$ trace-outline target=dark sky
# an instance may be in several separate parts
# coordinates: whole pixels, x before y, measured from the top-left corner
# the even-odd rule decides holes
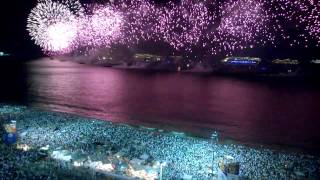
[[[36,49],[30,39],[26,31],[26,18],[31,9],[35,6],[37,0],[11,0],[9,1],[2,1],[0,7],[0,11],[1,15],[0,16],[1,20],[0,47],[2,51],[17,53],[18,51],[24,54],[30,51],[35,51]]]

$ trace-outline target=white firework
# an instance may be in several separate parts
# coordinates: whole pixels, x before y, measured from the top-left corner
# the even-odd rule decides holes
[[[36,7],[32,9],[28,17],[27,24],[27,29],[32,39],[38,45],[43,49],[43,51],[50,54],[55,53],[66,53],[71,51],[76,44],[77,34],[77,20],[76,16],[66,5],[48,0],[37,3]]]
[[[77,16],[84,16],[85,12],[85,10],[82,4],[77,0],[38,0],[39,3],[47,3],[45,2],[50,1],[61,4],[67,7],[72,13],[73,14]]]

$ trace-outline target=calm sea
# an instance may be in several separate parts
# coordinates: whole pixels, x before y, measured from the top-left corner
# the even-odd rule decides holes
[[[320,88],[315,81],[299,80],[292,78],[268,78],[264,77],[246,78],[199,74],[167,72],[153,72],[116,69],[79,64],[65,61],[43,59],[36,61],[29,62],[27,66],[27,78],[28,90],[26,94],[27,102],[30,106],[39,107],[50,110],[67,112],[104,119],[110,121],[188,132],[208,138],[213,131],[219,131],[222,140],[230,139],[251,144],[257,144],[276,145],[316,151],[320,151],[320,111]]]

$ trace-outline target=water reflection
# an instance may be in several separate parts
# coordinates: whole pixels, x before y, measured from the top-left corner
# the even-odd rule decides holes
[[[320,106],[320,93],[318,87],[293,82],[285,84],[274,80],[248,80],[225,77],[176,73],[161,73],[138,71],[130,71],[75,64],[67,62],[43,60],[29,63],[29,81],[32,85],[28,93],[29,97],[29,103],[34,106],[38,106],[52,110],[69,112],[106,119],[112,121],[151,126],[184,130],[207,136],[214,130],[221,132],[223,138],[232,138],[240,141],[299,146],[316,149],[320,147],[316,142],[320,140],[320,135],[316,132],[320,125],[320,116],[316,109]]]

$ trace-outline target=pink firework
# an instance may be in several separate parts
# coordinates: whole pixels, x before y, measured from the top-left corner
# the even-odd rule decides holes
[[[100,47],[103,46],[108,46],[113,43],[117,41],[121,37],[123,22],[123,17],[121,13],[117,11],[111,6],[93,6],[92,10],[92,15],[87,16],[79,19],[78,23],[81,30],[79,35],[82,43],[92,46]]]
[[[45,52],[59,54],[67,53],[79,48],[94,48],[109,47],[114,44],[120,44],[131,47],[140,43],[162,43],[168,45],[178,53],[182,54],[197,53],[223,54],[230,55],[236,51],[257,47],[285,45],[307,47],[315,45],[320,46],[320,2],[315,0],[228,0],[223,2],[216,0],[182,0],[178,3],[169,2],[161,5],[157,5],[147,0],[121,0],[101,5],[92,4],[85,10],[77,0],[40,0],[38,4],[30,13],[27,26],[31,37]]]
[[[191,50],[190,47],[193,46],[197,46],[204,34],[207,30],[214,17],[210,16],[207,8],[203,2],[199,1],[186,0],[182,0],[180,4],[177,5],[170,2],[167,7],[163,8],[163,13],[160,15],[159,20],[160,23],[157,30],[160,32],[165,42],[169,43],[173,47],[178,50]]]
[[[280,27],[272,27],[270,22],[272,17],[266,8],[263,1],[255,0],[230,0],[220,6],[221,11],[220,15],[221,17],[221,21],[219,25],[215,31],[211,32],[208,36],[210,42],[211,48],[211,53],[216,54],[220,52],[226,52],[226,54],[232,54],[233,51],[240,49],[252,48],[258,45],[264,45],[269,41],[273,41],[274,37],[273,33],[280,29]]]
[[[124,23],[123,30],[124,36],[121,42],[126,45],[131,46],[132,44],[136,44],[143,41],[148,41],[150,40],[155,42],[160,40],[160,34],[156,30],[157,25],[158,27],[159,21],[158,17],[161,15],[160,9],[150,2],[143,0],[136,0],[128,1],[124,0],[115,4],[116,8],[124,14],[124,18],[125,22]]]

